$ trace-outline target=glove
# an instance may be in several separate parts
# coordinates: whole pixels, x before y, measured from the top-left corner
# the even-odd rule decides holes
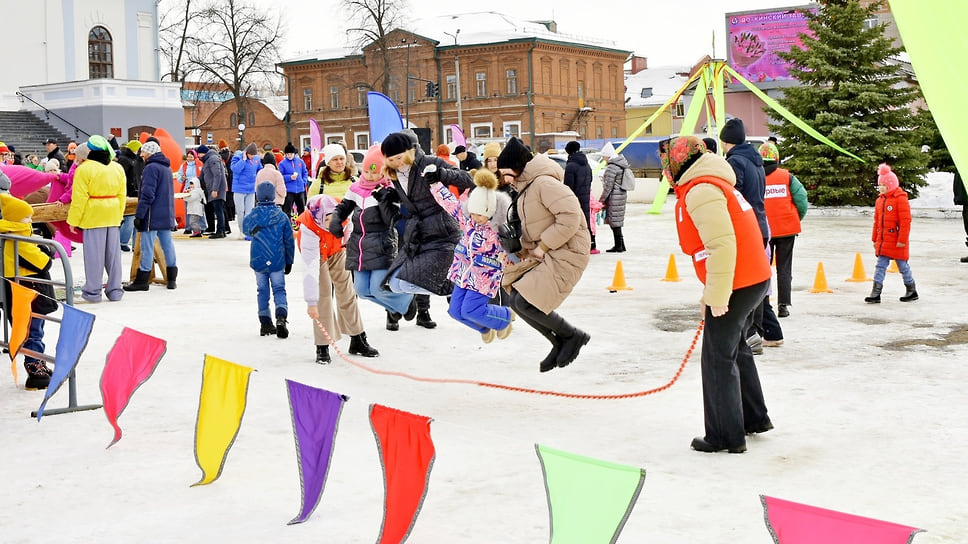
[[[135,227],[137,231],[142,232],[146,231],[147,230],[146,226],[141,218],[136,217],[133,222]]]
[[[287,264],[285,265],[284,274],[286,275],[290,274],[292,268],[292,264]]]
[[[439,172],[436,165],[430,164],[425,167],[422,174],[424,178],[428,184],[432,184],[438,182],[440,178]]]
[[[341,224],[334,222],[329,226],[328,230],[335,238],[342,238],[344,234],[343,228]]]
[[[379,202],[392,202],[396,196],[396,190],[392,188],[383,186],[380,186],[372,191],[371,195]]]

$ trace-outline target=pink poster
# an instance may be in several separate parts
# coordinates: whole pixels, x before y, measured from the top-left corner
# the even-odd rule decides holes
[[[782,10],[769,10],[753,12],[731,13],[726,14],[728,62],[735,70],[752,82],[756,83],[791,80],[788,69],[788,63],[777,55],[789,51],[791,47],[801,45],[800,33],[810,34],[808,27],[808,20],[804,12],[816,12],[816,7],[801,6]]]

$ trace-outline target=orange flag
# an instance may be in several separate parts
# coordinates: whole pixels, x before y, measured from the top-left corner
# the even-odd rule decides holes
[[[9,355],[11,359],[11,369],[15,383],[19,382],[18,377],[16,358],[27,336],[31,319],[31,303],[37,295],[36,291],[32,290],[10,281],[12,298],[11,303],[10,315],[12,323],[9,344]]]

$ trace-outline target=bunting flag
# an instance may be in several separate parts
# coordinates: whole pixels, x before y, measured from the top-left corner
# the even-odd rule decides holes
[[[19,383],[16,357],[27,337],[31,318],[31,304],[37,294],[34,290],[26,288],[11,280],[4,280],[9,282],[11,289],[10,314],[11,328],[8,346],[8,350],[11,361],[11,370],[15,384]]]
[[[614,543],[618,538],[643,487],[646,473],[644,469],[590,458],[550,448],[536,444],[536,451],[541,463],[551,518],[551,544],[561,544]]]
[[[924,530],[916,528],[820,508],[761,495],[760,497],[764,510],[765,522],[776,544],[812,544],[816,543],[833,544],[910,544],[916,534]]]
[[[451,124],[450,126],[452,134],[452,138],[455,146],[466,146],[466,138],[461,127],[456,124]]]
[[[54,367],[43,401],[37,412],[37,420],[40,421],[47,402],[58,390],[69,377],[79,361],[80,356],[86,347],[89,339],[95,318],[94,315],[64,304],[56,348]]]
[[[964,58],[968,51],[968,37],[964,32],[964,23],[968,18],[968,4],[943,0],[890,0],[890,8],[914,70],[920,87],[947,147],[960,172],[968,174],[968,135],[963,131],[968,122],[968,112],[962,102],[962,91],[968,83],[968,73],[951,64],[951,59]],[[963,175],[962,178],[968,188],[968,175]]]
[[[384,506],[384,516],[377,544],[402,544],[410,534],[427,491],[430,474],[435,456],[435,450],[430,435],[430,418],[401,411],[372,403],[370,407],[371,426],[376,437],[384,473],[386,494]]]
[[[302,499],[299,515],[287,524],[292,525],[306,521],[318,505],[326,482],[338,425],[344,403],[348,400],[346,396],[309,386],[290,380],[286,380],[299,467]]]
[[[320,129],[317,122],[314,118],[310,118],[309,122],[310,132],[311,156],[311,162],[312,166],[311,171],[311,176],[315,179],[317,172],[317,168],[319,160],[319,154],[322,147],[322,138]]]
[[[117,421],[129,402],[132,395],[142,384],[150,378],[159,362],[166,352],[166,341],[125,327],[107,356],[105,366],[101,376],[100,387],[105,415],[115,431],[113,440],[107,447],[109,448],[121,439],[122,433]]]
[[[369,120],[370,136],[370,140],[375,143],[383,141],[389,134],[403,130],[404,126],[402,117],[395,103],[387,96],[378,92],[372,91],[367,91],[367,103]]]
[[[220,476],[229,449],[237,436],[245,410],[249,376],[253,369],[235,364],[209,355],[205,355],[202,383],[196,427],[195,452],[196,461],[203,474],[201,480],[191,486],[209,484]]]
[[[54,234],[53,240],[57,242],[62,246],[67,257],[72,257],[72,244],[70,239],[65,235],[58,230]],[[54,258],[58,258],[60,254],[55,254]]]

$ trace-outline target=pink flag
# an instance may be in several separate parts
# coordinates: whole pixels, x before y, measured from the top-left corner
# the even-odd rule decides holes
[[[109,422],[115,429],[114,437],[108,448],[120,440],[122,433],[117,421],[136,389],[150,377],[166,351],[166,341],[125,327],[107,356],[100,383],[104,412]]]
[[[761,495],[767,526],[776,544],[909,544],[921,529],[820,508]]]
[[[311,158],[312,167],[311,168],[311,174],[312,178],[315,178],[317,173],[317,165],[319,161],[319,153],[323,146],[322,143],[322,136],[318,124],[314,118],[310,118],[309,122],[310,132]]]
[[[55,232],[53,239],[62,245],[67,256],[70,257],[72,256],[72,245],[70,240],[63,234],[59,230]],[[59,256],[60,255],[55,255],[55,258]]]
[[[466,139],[464,134],[460,126],[456,124],[450,125],[452,133],[452,138],[455,145],[460,146],[466,146]]]

